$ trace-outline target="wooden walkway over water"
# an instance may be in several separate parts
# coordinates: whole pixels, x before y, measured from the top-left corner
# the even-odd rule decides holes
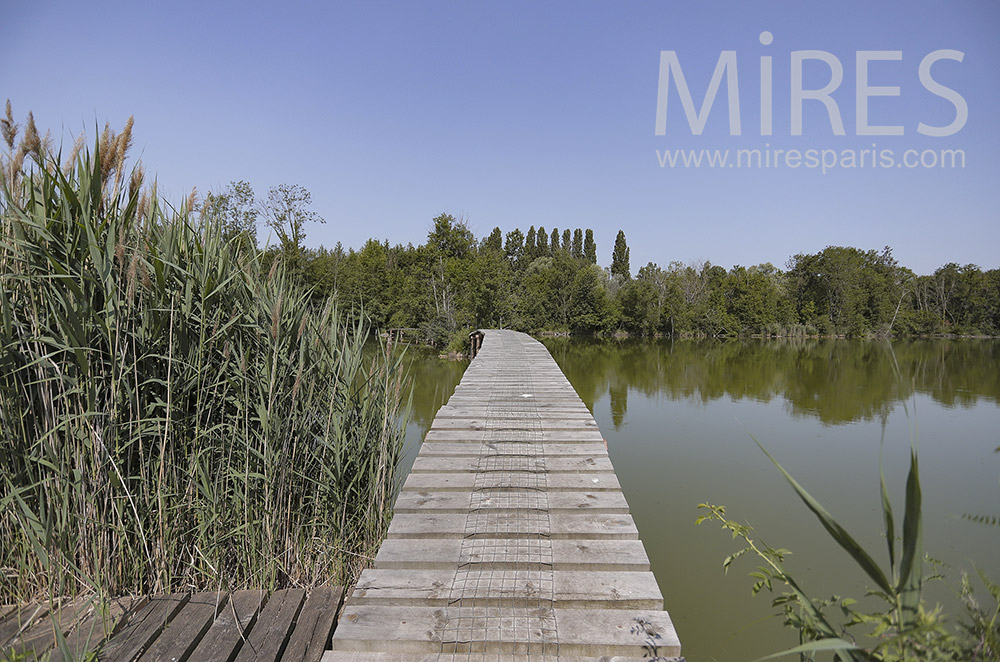
[[[523,334],[509,331],[486,331],[482,346],[447,405],[439,411],[400,494],[390,529],[371,570],[366,570],[347,601],[324,662],[354,662],[555,659],[663,659],[680,656],[680,646],[606,450],[595,421],[543,345]]]

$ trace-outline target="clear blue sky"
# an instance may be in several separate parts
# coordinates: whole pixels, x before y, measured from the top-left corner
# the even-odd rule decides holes
[[[627,232],[633,272],[646,263],[707,259],[727,267],[768,261],[782,267],[790,255],[834,244],[878,249],[889,243],[900,262],[924,274],[949,261],[1000,267],[1000,3],[990,0],[800,2],[796,1],[520,2],[288,2],[260,7],[209,2],[95,3],[16,0],[6,5],[0,31],[0,97],[10,97],[19,121],[32,109],[39,126],[70,137],[108,121],[118,129],[134,113],[137,150],[170,198],[178,202],[192,189],[220,191],[230,180],[247,179],[259,192],[283,182],[305,185],[326,225],[308,228],[308,244],[359,246],[369,237],[422,244],[433,217],[444,211],[464,217],[479,237],[494,227],[593,227],[602,264],[607,266],[617,229]],[[875,143],[878,149],[965,149],[965,168],[788,168],[660,168],[657,150],[676,149],[861,149]],[[695,103],[699,108],[721,51],[736,51],[743,135],[730,136],[724,80],[701,136],[691,134],[675,87],[669,88],[666,135],[654,135],[661,50],[676,52]],[[821,101],[804,101],[802,136],[790,135],[791,52],[827,50],[843,65],[843,82],[833,94],[847,133],[836,137]],[[903,125],[904,136],[856,136],[855,88],[856,52],[902,51],[901,59],[870,62],[869,86],[899,86],[899,96],[873,96],[868,101],[869,125]],[[940,60],[930,70],[935,81],[961,95],[968,107],[968,122],[952,136],[931,139],[916,132],[918,122],[944,127],[956,117],[955,105],[921,85],[917,69],[926,54],[943,49],[962,51],[964,61]],[[773,136],[760,136],[760,56],[773,58]],[[803,88],[821,88],[831,75],[826,63],[804,63]],[[759,35],[773,33],[773,44],[762,46]]]

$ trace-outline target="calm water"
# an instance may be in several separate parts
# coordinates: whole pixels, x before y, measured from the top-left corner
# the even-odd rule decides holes
[[[956,578],[961,569],[980,568],[1000,579],[1000,530],[963,520],[962,513],[999,514],[1000,498],[1000,372],[1000,341],[925,341],[885,343],[840,340],[700,342],[696,341],[594,342],[553,338],[544,342],[594,416],[607,439],[611,456],[689,662],[743,662],[797,643],[772,615],[769,596],[750,597],[752,559],[745,557],[723,575],[722,559],[736,548],[729,535],[711,524],[693,525],[701,502],[726,505],[731,518],[750,522],[767,543],[794,551],[787,564],[808,593],[820,597],[836,593],[862,597],[866,583],[847,556],[834,544],[750,438],[751,433],[882,562],[886,556],[879,504],[878,468],[880,439],[885,434],[885,466],[897,519],[901,519],[911,433],[919,444],[924,503],[925,550],[950,565],[944,571]],[[438,407],[452,394],[466,364],[440,361],[434,355],[413,352],[414,418],[408,430],[406,472]],[[958,614],[957,599],[948,584],[937,582],[928,595]]]

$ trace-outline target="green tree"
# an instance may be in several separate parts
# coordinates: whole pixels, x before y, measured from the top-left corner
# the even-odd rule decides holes
[[[616,239],[612,257],[611,272],[612,276],[627,280],[631,278],[629,262],[629,254],[630,250],[627,245],[625,235],[623,231],[619,230]]]
[[[650,280],[642,279],[628,281],[625,285],[621,287],[618,294],[620,305],[622,326],[631,333],[645,334],[655,332],[658,326],[657,295],[654,285]]]
[[[218,193],[207,193],[202,209],[206,222],[219,227],[223,238],[228,241],[234,241],[243,249],[251,250],[256,248],[256,227],[259,211],[255,203],[255,195],[249,183],[242,181],[231,181],[224,192]]]
[[[571,253],[572,245],[571,230],[567,228],[563,231],[562,236],[562,240],[561,245],[563,250]]]
[[[502,253],[503,249],[503,236],[499,227],[495,227],[489,236],[482,244],[482,249],[489,252]]]
[[[550,252],[548,242],[548,235],[544,227],[540,225],[536,237],[536,247],[537,257],[542,257],[550,255]]]
[[[553,228],[550,238],[550,249],[552,254],[555,254],[560,248],[559,240],[560,236],[558,228]]]
[[[583,234],[581,229],[577,228],[573,233],[572,251],[571,252],[572,257],[579,259],[583,258]]]
[[[433,219],[434,226],[428,235],[428,246],[438,251],[446,258],[463,258],[475,248],[475,237],[464,221],[458,221],[450,214],[443,213],[437,217]]]
[[[576,272],[571,288],[569,322],[571,330],[578,333],[596,333],[609,330],[617,323],[614,307],[608,294],[606,285],[602,280],[603,272],[595,265],[587,265]]]
[[[526,259],[526,263],[530,264],[537,256],[538,258],[536,231],[533,225],[531,225],[525,237],[524,254]]]
[[[260,203],[259,212],[266,225],[274,231],[279,240],[279,250],[288,267],[290,273],[300,273],[302,268],[302,256],[306,223],[325,223],[324,219],[310,209],[311,195],[308,190],[297,184],[281,184],[269,189],[267,199]]]
[[[525,239],[523,233],[517,228],[507,233],[505,241],[504,250],[506,256],[511,265],[515,267],[522,263],[522,258],[525,251],[524,243]]]
[[[586,260],[592,264],[597,264],[597,249],[594,237],[593,230],[588,228],[585,233],[584,246],[584,256]]]

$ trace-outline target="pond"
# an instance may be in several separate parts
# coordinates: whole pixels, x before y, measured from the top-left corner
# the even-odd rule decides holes
[[[837,594],[861,598],[868,583],[844,551],[837,547],[750,437],[758,439],[884,566],[887,555],[879,502],[880,447],[897,521],[901,521],[911,437],[919,446],[926,554],[942,562],[948,582],[933,582],[927,595],[957,617],[961,608],[956,592],[961,570],[981,569],[1000,580],[1000,527],[973,523],[966,515],[1000,515],[1000,342],[985,340],[868,341],[810,339],[794,341],[643,341],[603,342],[572,339],[547,339],[543,341],[598,422],[689,662],[744,662],[798,643],[772,614],[769,595],[751,596],[753,558],[739,559],[725,576],[721,561],[737,548],[729,535],[711,523],[695,526],[699,502],[725,505],[730,518],[751,523],[766,543],[794,551],[787,564],[807,593],[819,598]],[[408,431],[403,471],[408,472],[423,435],[459,380],[466,364],[442,361],[430,353],[411,352],[415,412]]]

